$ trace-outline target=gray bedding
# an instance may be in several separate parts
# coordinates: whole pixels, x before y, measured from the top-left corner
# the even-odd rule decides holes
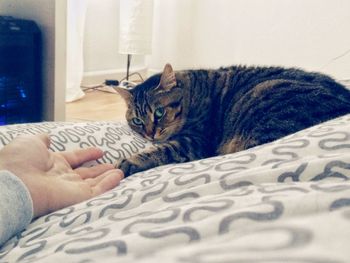
[[[187,262],[265,262],[308,262],[312,263],[335,262],[350,262],[350,132],[350,114],[294,134],[277,141],[241,152],[182,164],[167,165],[136,174],[126,179],[116,188],[98,197],[53,213],[35,220],[24,232],[7,242],[0,252],[0,262]],[[49,132],[53,141],[52,150],[57,151],[94,145],[103,148],[107,154],[100,162],[113,162],[149,147],[149,143],[134,133],[124,123],[94,122],[90,123],[44,123],[6,126],[0,127],[0,145],[6,144],[19,134],[28,133]]]

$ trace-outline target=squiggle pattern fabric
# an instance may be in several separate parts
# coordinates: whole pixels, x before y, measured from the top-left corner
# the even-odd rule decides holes
[[[130,176],[114,189],[100,196],[42,217],[33,222],[25,231],[8,242],[0,251],[0,262],[187,262],[211,262],[264,263],[268,262],[345,263],[350,261],[350,114],[302,131],[274,142],[241,152],[187,163],[163,166]],[[107,155],[100,162],[113,162],[150,146],[148,142],[132,132],[124,123],[99,122],[95,123],[43,123],[0,127],[0,144],[6,144],[19,134],[28,133],[49,132],[53,141],[52,150],[57,151],[93,145],[103,148]]]
[[[85,148],[93,146],[99,147],[105,150],[105,155],[99,162],[113,163],[117,160],[120,160],[131,156],[131,155],[143,150],[152,144],[130,129],[128,126],[121,122],[91,122],[85,123],[63,122],[45,122],[43,123],[23,124],[4,126],[0,128],[0,146],[6,144],[18,135],[45,133],[49,133],[51,140],[51,151],[64,151],[79,148]]]

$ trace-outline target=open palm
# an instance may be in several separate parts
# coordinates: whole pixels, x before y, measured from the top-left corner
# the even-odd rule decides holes
[[[18,137],[0,151],[0,169],[8,170],[16,175],[22,180],[29,190],[33,201],[34,213],[34,217],[40,216],[56,210],[85,200],[103,193],[115,187],[123,177],[123,171],[114,168],[113,164],[101,164],[91,167],[82,167],[81,165],[88,161],[95,160],[103,156],[103,152],[97,148],[80,149],[70,152],[52,152],[48,150],[50,143],[49,135],[22,136]]]

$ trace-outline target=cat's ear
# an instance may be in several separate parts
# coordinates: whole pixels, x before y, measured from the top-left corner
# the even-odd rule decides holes
[[[128,102],[132,99],[132,95],[130,91],[131,90],[129,90],[126,88],[120,87],[116,87],[115,89],[118,93],[126,102]]]
[[[171,89],[177,85],[175,74],[175,73],[173,70],[171,65],[170,64],[166,64],[164,68],[163,72],[161,76],[160,82],[160,86],[166,91],[170,91]]]

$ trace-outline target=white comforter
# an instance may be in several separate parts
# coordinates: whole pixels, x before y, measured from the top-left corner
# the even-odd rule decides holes
[[[128,177],[115,189],[98,197],[40,218],[32,223],[22,234],[9,241],[0,252],[0,262],[160,262],[286,262],[290,263],[301,262],[319,263],[328,262],[350,262],[350,114],[297,133],[272,143],[241,152],[188,163],[160,167]],[[0,127],[0,143],[5,144],[18,134],[27,133],[50,132],[53,142],[52,150],[62,150],[93,145],[102,147],[107,152],[103,162],[112,162],[148,147],[149,143],[136,135],[123,123],[47,123],[9,126]]]

